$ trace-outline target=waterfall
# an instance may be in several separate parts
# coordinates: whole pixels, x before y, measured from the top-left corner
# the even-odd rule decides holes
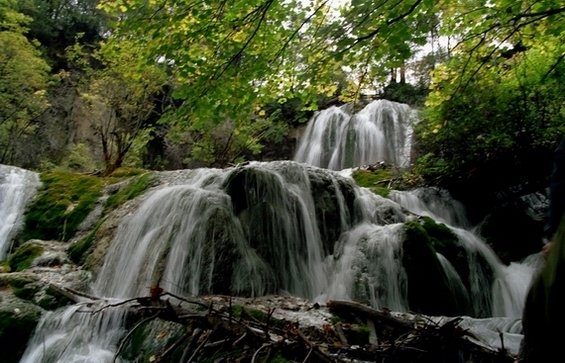
[[[420,188],[409,191],[391,191],[390,198],[413,213],[424,216],[428,216],[442,223],[452,226],[470,229],[471,225],[467,218],[465,208],[459,201],[453,199],[446,190],[438,188]]]
[[[396,224],[380,226],[367,223],[363,223],[342,236],[344,243],[339,251],[334,254],[332,263],[330,285],[325,293],[315,299],[321,302],[329,300],[357,300],[362,299],[368,302],[375,308],[386,308],[396,311],[408,311],[406,275],[401,263],[402,224]]]
[[[424,215],[444,223],[454,235],[464,257],[465,273],[461,273],[461,261],[449,260],[450,256],[432,253],[425,266],[438,266],[451,294],[456,297],[464,296],[463,302],[474,315],[518,316],[532,269],[503,265],[485,243],[471,231],[463,227],[468,225],[463,208],[445,193],[436,191],[397,192],[389,200],[356,186],[353,180],[336,172],[296,162],[255,163],[228,169],[205,169],[156,173],[160,183],[140,198],[139,206],[120,224],[92,289],[95,295],[106,297],[106,302],[148,295],[149,288],[157,284],[167,291],[178,295],[229,294],[251,296],[270,294],[292,295],[322,302],[332,299],[359,300],[375,307],[401,311],[410,311],[410,276],[405,264],[405,221],[417,221]],[[21,362],[110,362],[125,331],[127,305],[92,313],[101,307],[90,304],[79,304],[44,316]],[[522,269],[518,276],[512,269]],[[432,294],[422,299],[438,298]]]
[[[93,304],[76,304],[76,305],[48,313],[43,316],[34,333],[20,362],[36,363],[41,362],[111,363],[119,342],[126,332],[125,325],[126,309],[106,309],[102,312],[96,312],[96,308],[102,308],[102,304],[91,306]],[[103,304],[110,303],[104,300]]]
[[[465,249],[469,268],[468,284],[469,288],[463,295],[472,296],[471,302],[474,312],[489,312],[490,316],[505,317],[520,317],[532,278],[539,266],[539,262],[531,262],[534,256],[521,263],[512,263],[508,266],[504,265],[498,258],[492,249],[478,236],[472,230],[471,225],[466,217],[464,206],[459,202],[455,200],[444,190],[436,188],[422,188],[410,191],[392,191],[390,198],[397,201],[403,207],[419,215],[428,216],[449,226],[457,236],[461,245]],[[456,290],[461,290],[461,278],[444,256],[439,255],[439,259],[449,280],[449,284]],[[493,287],[485,290],[485,286]]]
[[[305,131],[300,140],[294,160],[312,165],[335,170],[340,170],[351,167],[371,164],[382,161],[402,167],[409,166],[410,158],[413,125],[416,121],[415,113],[408,105],[384,100],[377,100],[372,102],[356,114],[352,114],[350,104],[339,107],[334,106],[316,113],[309,122]]]
[[[0,260],[6,258],[9,251],[11,242],[21,227],[23,222],[23,212],[28,201],[32,198],[40,184],[38,174],[33,172],[12,166],[0,165]]]

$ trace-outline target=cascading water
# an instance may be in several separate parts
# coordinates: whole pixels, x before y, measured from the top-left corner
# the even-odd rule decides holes
[[[293,162],[256,163],[226,170],[202,169],[158,174],[165,184],[145,195],[138,209],[120,225],[96,282],[92,286],[93,293],[112,301],[146,295],[150,287],[158,284],[167,291],[182,295],[221,294],[259,295],[268,294],[289,294],[323,302],[329,299],[357,300],[398,311],[411,310],[409,275],[405,265],[404,222],[418,220],[418,216],[405,210],[418,207],[420,213],[446,223],[461,226],[467,225],[463,212],[447,208],[445,202],[426,197],[424,203],[408,203],[413,196],[400,192],[387,199],[355,186],[352,180],[331,171]],[[126,313],[120,309],[106,309],[96,314],[88,313],[99,307],[80,305],[45,315],[21,362],[110,362],[124,332]],[[466,229],[451,226],[465,257],[463,277],[453,265],[461,266],[461,260],[449,260],[450,256],[431,255],[430,264],[441,265],[453,297],[472,296],[468,309],[472,315],[518,316],[525,292],[514,285],[526,286],[530,272],[524,270],[520,281],[516,281],[483,241]]]
[[[407,167],[410,162],[413,126],[416,121],[416,114],[408,105],[384,100],[377,100],[370,103],[358,113],[352,114],[352,106],[348,104],[340,107],[335,106],[319,112],[311,119],[299,143],[294,160],[316,166],[336,170],[375,163],[382,161],[402,167]]]
[[[0,260],[4,259],[9,252],[11,241],[21,226],[23,221],[23,212],[28,201],[32,198],[40,184],[38,174],[33,172],[12,166],[0,165]]]
[[[437,221],[452,226],[466,229],[470,229],[471,225],[466,216],[465,207],[459,202],[453,199],[446,190],[435,188],[420,188],[409,191],[391,191],[389,197],[403,207],[407,209],[411,212],[418,215],[431,217]]]
[[[445,190],[434,188],[423,188],[406,192],[396,191],[391,192],[390,198],[396,201],[402,206],[413,213],[424,216],[428,216],[449,226],[457,236],[461,245],[465,250],[469,267],[468,276],[468,283],[469,287],[466,293],[473,297],[471,301],[474,313],[487,312],[488,316],[507,317],[521,317],[525,297],[533,276],[541,263],[513,263],[508,266],[504,265],[488,245],[473,232],[470,224],[465,216],[464,206],[457,201],[452,199]],[[451,263],[441,256],[440,260],[452,286],[458,289],[461,284],[459,275],[454,273]],[[493,287],[485,290],[485,286]]]

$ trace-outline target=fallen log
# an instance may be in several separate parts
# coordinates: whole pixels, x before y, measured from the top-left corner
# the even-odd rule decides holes
[[[300,299],[284,297],[271,297],[248,299],[217,296],[198,299],[189,299],[162,292],[156,295],[98,305],[83,313],[100,314],[111,308],[120,309],[127,308],[132,314],[129,331],[122,339],[114,356],[114,361],[121,359],[124,351],[135,358],[136,351],[132,342],[134,334],[151,334],[151,329],[143,330],[154,320],[171,322],[178,327],[178,335],[169,337],[167,345],[150,352],[155,362],[194,362],[221,356],[227,360],[261,363],[277,356],[290,362],[328,363],[357,360],[382,363],[393,362],[401,363],[436,362],[456,362],[510,363],[514,358],[504,350],[488,349],[458,325],[462,318],[453,318],[440,324],[425,316],[395,314],[383,309],[379,310],[351,301],[328,301],[325,306],[315,305]],[[299,314],[309,315],[309,319],[299,320]],[[159,339],[148,337],[149,341]],[[333,321],[338,316],[341,321]]]
[[[325,304],[329,309],[339,315],[349,314],[353,313],[372,320],[378,324],[389,326],[399,329],[404,332],[413,330],[413,324],[409,322],[394,317],[386,310],[376,310],[367,306],[351,301],[329,301]]]

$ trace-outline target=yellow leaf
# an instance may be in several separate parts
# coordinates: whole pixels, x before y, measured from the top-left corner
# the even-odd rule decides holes
[[[156,359],[156,357],[157,356],[153,355],[149,357],[149,362],[154,362]]]
[[[265,110],[261,110],[260,112],[259,110],[259,115],[261,116],[265,116],[266,113]]]

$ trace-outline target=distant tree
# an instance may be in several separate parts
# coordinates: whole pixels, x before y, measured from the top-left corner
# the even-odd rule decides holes
[[[108,31],[107,23],[109,18],[105,13],[97,8],[99,0],[20,0],[18,5],[21,12],[29,16],[32,20],[29,25],[28,38],[39,41],[54,70],[67,69],[65,49],[74,44],[77,39],[83,44],[95,46],[100,42]]]
[[[167,76],[164,69],[167,65],[157,63],[147,64],[140,54],[144,52],[130,43],[123,41],[115,43],[105,43],[95,57],[102,65],[102,69],[90,69],[87,77],[80,80],[85,84],[79,87],[79,91],[84,104],[84,117],[88,119],[97,137],[100,141],[105,167],[103,174],[107,176],[126,162],[126,156],[131,155],[133,150],[143,148],[151,136],[152,128],[161,115],[162,110],[158,110],[156,106],[160,104],[158,98],[163,96],[163,90],[167,82]],[[75,48],[82,48],[78,44]]]
[[[32,19],[17,11],[17,0],[0,0],[0,140],[0,162],[9,164],[18,163],[16,159],[16,147],[37,128],[38,117],[50,106],[46,96],[50,69],[46,62],[42,59],[37,42],[30,41],[26,38],[27,26]]]

